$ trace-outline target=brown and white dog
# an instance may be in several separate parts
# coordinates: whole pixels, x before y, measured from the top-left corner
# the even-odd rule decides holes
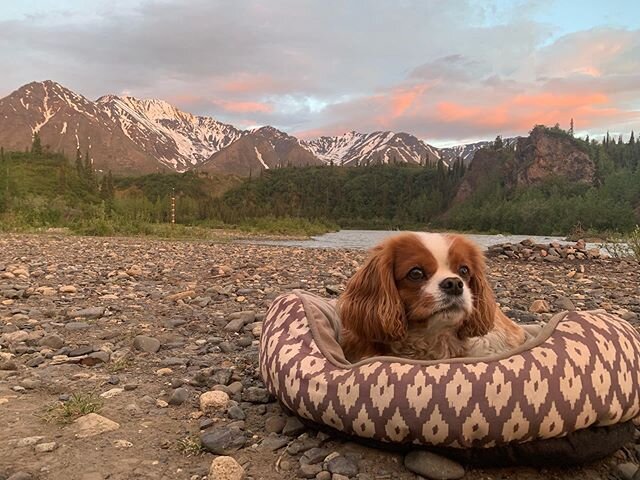
[[[523,344],[527,336],[524,329],[504,315],[496,304],[493,293],[485,275],[484,256],[477,246],[463,236],[431,233],[403,233],[390,238],[374,248],[365,263],[348,282],[345,291],[337,301],[343,328],[341,343],[347,359],[353,362],[372,356],[389,355],[424,360],[484,356],[507,351]]]

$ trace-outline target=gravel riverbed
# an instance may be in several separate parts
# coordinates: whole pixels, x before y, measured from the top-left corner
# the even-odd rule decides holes
[[[264,389],[256,367],[261,320],[274,297],[297,287],[325,296],[336,296],[365,257],[364,250],[317,249],[196,241],[169,241],[140,238],[96,238],[59,235],[5,235],[0,235],[0,479],[234,479],[329,479],[392,480],[424,478],[406,468],[403,454],[373,448],[303,426],[296,418],[286,416]],[[560,310],[602,308],[618,314],[640,328],[640,276],[637,263],[611,259],[579,259],[550,262],[498,257],[488,259],[489,274],[499,302],[507,314],[518,321],[544,321]],[[447,464],[443,458],[412,456],[434,478],[445,468],[451,478],[481,479],[638,479],[640,445],[630,444],[602,462],[574,469],[480,468]]]

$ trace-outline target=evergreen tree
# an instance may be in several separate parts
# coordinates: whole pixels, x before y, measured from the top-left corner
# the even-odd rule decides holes
[[[39,134],[39,133],[35,132],[33,136],[32,147],[31,152],[37,155],[41,155],[43,153],[41,141]]]
[[[630,145],[634,145],[635,143],[634,133],[632,130],[631,133],[628,144]]]
[[[85,178],[84,167],[82,162],[82,158],[81,153],[79,147],[76,152],[76,159],[75,164],[77,173],[80,178],[83,179]]]
[[[4,148],[5,147],[0,147],[0,161],[3,162],[5,161]]]
[[[569,133],[572,137],[574,134],[574,120],[575,119],[571,118],[570,123]]]

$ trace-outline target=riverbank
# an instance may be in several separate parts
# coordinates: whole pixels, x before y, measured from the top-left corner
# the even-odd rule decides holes
[[[200,434],[216,431],[231,441],[225,451],[242,465],[249,479],[303,479],[306,450],[318,455],[339,452],[361,480],[416,479],[404,466],[401,454],[373,449],[301,426],[264,395],[257,368],[257,346],[263,317],[274,296],[298,287],[327,297],[339,292],[365,256],[364,250],[296,248],[202,241],[177,241],[146,238],[99,238],[52,234],[44,235],[0,235],[0,457],[0,479],[22,470],[35,479],[202,479],[216,455],[200,450]],[[640,275],[636,264],[612,259],[536,262],[507,258],[488,258],[488,265],[498,301],[509,316],[520,321],[544,321],[560,310],[604,308],[618,314],[640,328]],[[620,464],[638,465],[637,446],[631,445],[597,464],[573,469],[468,469],[465,478],[496,478],[522,480],[557,478],[597,479],[617,476]],[[74,419],[91,410],[114,423],[103,422],[109,432],[86,436]],[[203,415],[199,402],[200,394],[214,389],[228,394],[225,407]]]

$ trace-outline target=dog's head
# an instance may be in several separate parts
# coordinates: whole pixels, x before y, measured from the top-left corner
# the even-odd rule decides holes
[[[343,326],[359,337],[374,342],[389,342],[402,340],[412,328],[420,328],[429,331],[449,331],[461,338],[486,334],[492,327],[496,307],[492,292],[485,275],[484,257],[478,247],[463,236],[425,233],[404,233],[390,238],[374,248],[364,264],[348,282],[345,290],[338,303]]]

